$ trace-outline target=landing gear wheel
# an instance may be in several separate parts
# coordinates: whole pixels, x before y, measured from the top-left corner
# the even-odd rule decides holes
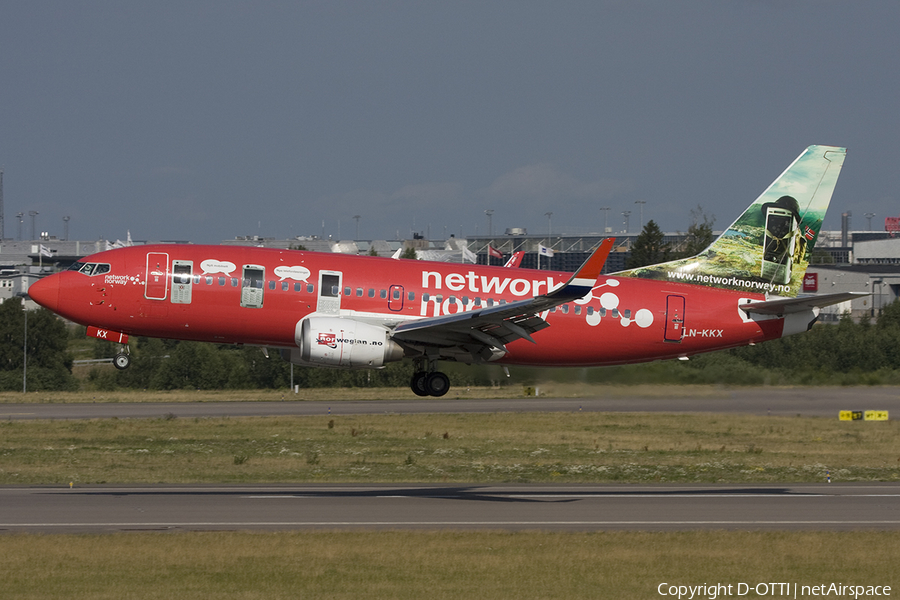
[[[428,378],[428,373],[424,371],[415,372],[411,379],[410,386],[411,390],[418,396],[424,397],[430,395],[426,388],[426,382]]]
[[[128,355],[123,353],[118,353],[114,358],[113,363],[116,369],[122,370],[127,369],[130,365],[131,360]]]
[[[448,391],[450,387],[450,383],[447,375],[441,372],[435,371],[427,376],[425,383],[425,387],[429,395],[437,397],[445,395]]]

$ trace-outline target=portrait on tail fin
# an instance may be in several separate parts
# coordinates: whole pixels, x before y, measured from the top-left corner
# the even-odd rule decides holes
[[[674,281],[735,290],[760,292],[793,298],[798,293],[846,154],[846,148],[824,146],[810,146],[757,198],[739,218],[706,249],[692,257],[618,273],[622,276]]]

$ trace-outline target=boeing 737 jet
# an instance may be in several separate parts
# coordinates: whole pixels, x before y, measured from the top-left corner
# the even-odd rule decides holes
[[[279,348],[284,358],[299,366],[379,369],[389,362],[410,359],[415,366],[410,388],[418,395],[442,396],[449,390],[449,378],[437,368],[441,361],[541,366],[599,366],[688,357],[695,354],[767,341],[810,329],[822,307],[851,299],[853,292],[800,298],[798,292],[846,154],[844,147],[810,146],[708,248],[693,257],[609,275],[600,273],[614,240],[605,239],[575,274],[528,269],[469,265],[262,248],[182,244],[135,246],[100,252],[30,286],[30,297],[68,320],[87,326],[88,334],[123,345],[114,362],[119,369],[129,366],[128,335]]]

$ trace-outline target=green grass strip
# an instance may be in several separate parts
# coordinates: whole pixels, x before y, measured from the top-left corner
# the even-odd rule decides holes
[[[811,586],[824,584],[891,585],[896,595],[900,557],[900,532],[692,532],[670,533],[630,532],[570,533],[526,532],[331,532],[254,534],[234,532],[162,534],[66,535],[0,535],[0,587],[4,598],[119,600],[123,598],[162,599],[227,598],[268,599],[442,599],[481,600],[517,598],[567,599],[578,598],[660,598],[659,585],[732,585],[735,598],[738,585],[777,582]],[[754,591],[741,597],[759,598]]]
[[[900,440],[893,422],[841,422],[836,419],[736,415],[580,412],[576,413],[524,413],[236,418],[111,419],[80,421],[0,421],[0,484],[195,483],[386,482],[461,483],[522,482],[598,483],[603,482],[720,483],[821,482],[829,473],[833,481],[895,481],[900,479]]]

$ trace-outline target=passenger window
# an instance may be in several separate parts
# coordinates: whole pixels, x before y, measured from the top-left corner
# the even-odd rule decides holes
[[[375,296],[375,291],[373,288],[369,288],[368,291],[368,297],[370,298],[374,298]]]
[[[224,286],[225,284],[226,279],[224,276],[220,276],[218,279],[218,283],[220,286]]]
[[[387,297],[387,291],[383,289],[381,290],[380,291],[380,298],[382,299],[386,299]]]
[[[364,292],[363,288],[357,288],[356,293],[357,297],[363,297],[364,293]]]
[[[282,284],[282,291],[288,291],[289,289],[289,284],[287,281],[283,281]]]
[[[594,310],[593,307],[589,306],[588,308],[587,306],[587,315],[589,315],[589,316],[594,314]]]
[[[345,287],[344,290],[344,295],[346,296],[350,296],[352,295],[352,291],[350,287]]]
[[[212,285],[213,283],[213,277],[211,276],[206,276],[205,279],[205,283],[208,285]]]
[[[307,293],[308,293],[312,294],[314,291],[314,285],[312,284],[307,284]]]
[[[601,318],[607,316],[607,309],[605,308],[600,308],[599,311]]]
[[[201,276],[199,275],[195,275],[193,279],[193,283],[196,285],[200,284],[201,282]]]
[[[423,294],[422,298],[423,302],[428,302],[430,298],[430,295],[427,293],[423,293]]]
[[[339,286],[335,285],[332,285],[331,288],[332,293],[331,294],[332,297],[338,297],[340,294],[340,290]]]
[[[274,280],[270,280],[268,283],[268,288],[271,290],[275,290],[276,288],[276,283]]]
[[[303,284],[298,282],[294,284],[294,291],[297,292],[302,292],[303,288]]]
[[[630,309],[626,309],[623,313],[625,318],[630,319],[631,317],[631,311]]]
[[[580,315],[581,313],[581,306],[577,306],[576,304],[574,311],[575,315]]]
[[[412,301],[415,300],[415,292],[409,292],[408,295],[408,300]]]
[[[238,278],[231,277],[231,286],[234,287],[238,287],[239,282]]]
[[[620,316],[617,308],[613,308],[615,309],[612,309],[612,316],[613,318],[617,318]]]
[[[569,308],[568,304],[563,304],[561,307],[563,314],[568,314],[569,310]]]
[[[393,299],[395,300],[399,300],[401,295],[401,293],[399,289],[394,289],[393,292]]]

